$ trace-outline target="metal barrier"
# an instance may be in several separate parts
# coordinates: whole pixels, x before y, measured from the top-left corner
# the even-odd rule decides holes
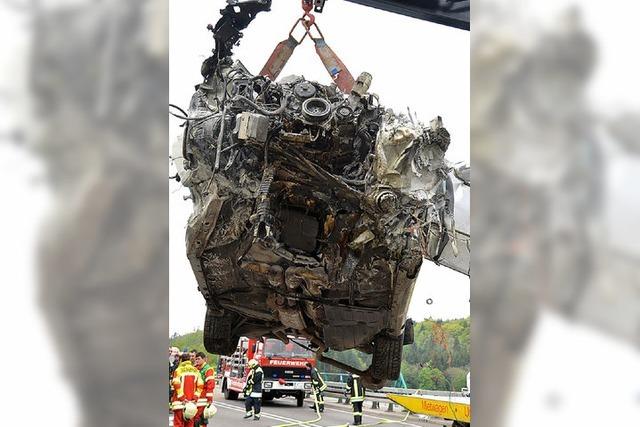
[[[349,374],[344,372],[340,373],[328,372],[323,372],[319,374],[321,374],[324,379],[332,380],[336,380],[336,382],[346,383],[349,377]],[[407,386],[402,372],[396,381],[395,384],[398,388],[407,389]]]
[[[366,401],[371,402],[371,409],[380,409],[380,403],[387,403],[387,412],[393,412],[396,404],[391,401],[387,398],[387,393],[411,395],[428,395],[432,396],[463,397],[466,395],[461,392],[452,392],[437,390],[431,390],[409,389],[389,387],[384,387],[377,390],[366,390]],[[348,400],[344,396],[346,389],[346,382],[326,381],[327,387],[325,393],[338,396],[338,403],[348,404]]]
[[[323,379],[330,380],[337,380],[334,382],[345,383],[346,383],[349,377],[349,373],[339,373],[323,372],[319,374],[321,375]]]

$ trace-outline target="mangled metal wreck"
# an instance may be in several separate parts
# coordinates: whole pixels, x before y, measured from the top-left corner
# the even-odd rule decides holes
[[[372,365],[361,374],[372,387],[399,376],[402,346],[413,341],[412,325],[406,314],[423,257],[469,274],[469,236],[456,236],[452,178],[469,185],[468,170],[454,171],[443,158],[451,139],[439,116],[425,126],[410,115],[397,115],[379,105],[377,96],[368,92],[372,76],[362,72],[349,93],[296,76],[287,77],[276,83],[264,76],[253,76],[240,61],[232,61],[230,48],[237,39],[230,37],[231,44],[217,37],[233,15],[237,33],[251,20],[241,21],[228,7],[214,30],[216,51],[203,65],[204,82],[198,85],[185,116],[184,135],[173,158],[181,183],[190,189],[193,208],[186,235],[187,254],[207,305],[203,343],[211,353],[232,354],[240,336],[271,336],[288,342],[288,336],[308,337],[320,359],[352,371],[356,370],[322,355],[326,350],[358,349],[372,355]],[[268,10],[268,2],[252,2],[251,19],[260,10]]]

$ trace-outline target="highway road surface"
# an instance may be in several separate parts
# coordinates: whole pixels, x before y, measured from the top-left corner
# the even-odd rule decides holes
[[[216,388],[215,402],[218,412],[210,421],[209,426],[260,427],[276,426],[284,424],[295,423],[313,420],[317,418],[315,411],[308,408],[312,403],[312,399],[306,399],[304,407],[298,408],[295,399],[291,398],[276,399],[270,402],[263,403],[261,420],[257,421],[251,419],[246,421],[242,418],[245,413],[243,398],[235,401],[224,400],[224,396]],[[365,402],[363,425],[374,425],[378,423],[385,426],[436,427],[450,427],[451,422],[440,420],[436,421],[411,415],[403,424],[402,420],[407,414],[398,410],[394,412],[385,412],[387,404],[381,404],[381,410],[371,410],[371,402]],[[336,398],[330,397],[325,397],[325,410],[320,420],[312,423],[304,424],[304,426],[316,427],[343,426],[353,422],[350,405],[338,403]],[[170,426],[174,425],[170,416]]]

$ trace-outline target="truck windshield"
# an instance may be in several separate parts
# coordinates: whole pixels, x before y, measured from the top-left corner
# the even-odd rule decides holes
[[[287,345],[276,339],[269,338],[265,340],[264,347],[264,352],[267,357],[289,357],[310,358],[314,358],[314,353],[308,350],[291,341]],[[295,340],[308,347],[309,343],[307,340],[297,339]]]

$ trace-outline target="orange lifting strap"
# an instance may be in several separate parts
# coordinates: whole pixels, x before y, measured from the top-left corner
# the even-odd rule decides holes
[[[267,76],[272,80],[276,79],[292,55],[296,47],[301,44],[308,35],[315,45],[316,52],[335,83],[342,92],[347,94],[351,92],[355,82],[353,77],[345,65],[327,44],[321,31],[315,22],[315,16],[310,13],[312,6],[312,1],[308,0],[302,0],[303,16],[297,20],[289,33],[288,38],[279,43],[276,47],[260,73],[260,75]],[[300,40],[296,40],[293,34],[296,27],[301,23],[305,29],[305,33]],[[315,37],[311,33],[311,28],[315,28],[319,36]]]

